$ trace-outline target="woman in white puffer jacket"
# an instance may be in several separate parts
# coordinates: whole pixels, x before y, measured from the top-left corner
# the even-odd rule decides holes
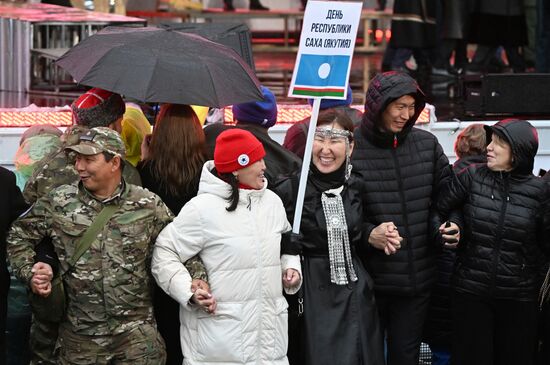
[[[301,272],[299,256],[282,255],[280,250],[281,234],[291,229],[282,203],[277,195],[266,189],[267,183],[263,175],[265,169],[263,145],[250,133],[236,128],[222,132],[217,138],[213,161],[206,162],[202,172],[198,195],[186,204],[174,221],[165,228],[157,238],[152,261],[152,272],[160,287],[180,303],[181,339],[184,361],[186,365],[201,364],[289,364],[286,355],[288,342],[287,325],[287,303],[282,295],[283,285],[289,295],[297,292],[301,284]],[[197,254],[202,258],[208,274],[211,294],[199,289],[191,292],[191,278],[183,263]]]

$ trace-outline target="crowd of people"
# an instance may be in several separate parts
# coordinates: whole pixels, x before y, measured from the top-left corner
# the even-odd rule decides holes
[[[204,127],[191,105],[162,104],[151,131],[138,107],[126,104],[121,96],[95,87],[73,102],[74,125],[62,133],[53,127],[32,128],[23,136],[15,173],[1,168],[2,190],[1,240],[12,274],[9,296],[19,294],[13,305],[27,308],[26,332],[10,335],[2,339],[2,355],[15,364],[305,364],[418,365],[421,341],[430,344],[434,364],[483,365],[548,364],[549,330],[550,180],[532,175],[538,144],[537,130],[526,120],[506,119],[492,126],[472,125],[459,134],[455,147],[458,160],[452,167],[435,136],[414,126],[425,105],[425,96],[415,80],[406,73],[391,71],[376,75],[369,83],[363,115],[349,106],[352,100],[323,100],[315,132],[299,232],[292,232],[308,120],[297,122],[283,146],[272,140],[266,131],[277,122],[277,104],[272,91],[262,86],[263,101],[233,105],[235,127],[220,124]],[[11,281],[6,267],[2,267],[2,327],[6,326],[7,299]]]
[[[392,1],[378,0],[373,4],[376,10],[384,11],[388,5],[392,7],[393,15],[391,26],[392,36],[384,56],[383,65],[384,69],[416,73],[420,76],[429,75],[451,77],[463,74],[478,74],[490,72],[500,72],[508,70],[517,73],[528,71],[550,72],[550,5],[545,0],[510,0],[506,1],[492,0],[396,0]],[[249,0],[249,10],[270,11],[259,0]],[[236,11],[232,0],[223,0],[224,11]],[[467,48],[468,44],[476,44],[476,50],[470,61]],[[308,0],[300,0],[301,10],[305,9]],[[409,62],[413,56],[415,61]]]

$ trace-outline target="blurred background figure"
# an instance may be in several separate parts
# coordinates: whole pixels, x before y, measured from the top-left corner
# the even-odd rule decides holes
[[[434,58],[432,70],[432,75],[447,76],[453,76],[463,71],[468,62],[467,53],[467,45],[465,38],[466,23],[468,18],[468,2],[460,0],[438,0],[439,10],[438,23],[438,31],[440,39]],[[454,52],[454,62],[451,66],[451,61]]]
[[[157,194],[173,213],[177,215],[185,204],[197,194],[201,170],[204,163],[205,141],[204,133],[198,118],[191,107],[187,105],[162,104],[152,135],[144,139],[142,150],[142,160],[137,167],[144,187]],[[155,284],[155,294],[153,298],[153,303],[158,329],[165,341],[167,352],[167,365],[181,365],[183,358],[181,349],[180,338],[179,304]]]
[[[162,104],[152,135],[145,138],[142,147],[142,160],[137,166],[144,187],[158,194],[176,216],[187,201],[196,195],[202,166],[205,161],[205,135],[198,119],[192,108],[188,105],[168,104]]]
[[[7,339],[7,365],[14,365],[26,364],[30,361],[29,336],[31,321],[31,313],[27,293],[27,284],[22,282],[10,272],[11,280],[8,296]],[[28,128],[22,135],[19,146],[14,159],[16,184],[22,192],[26,183],[33,173],[37,163],[50,154],[58,150],[62,144],[60,137],[63,132],[53,125],[38,125]]]
[[[280,175],[288,175],[300,168],[302,162],[297,157],[271,138],[268,133],[269,128],[276,124],[278,112],[277,103],[275,96],[267,87],[261,86],[264,100],[259,102],[251,102],[233,105],[232,110],[234,119],[236,126],[234,127],[221,124],[213,124],[204,128],[204,132],[206,136],[207,152],[208,159],[213,158],[216,140],[219,135],[225,130],[235,128],[243,129],[252,133],[262,144],[266,152],[265,160],[266,164],[266,168],[265,175],[269,183],[273,183]]]
[[[141,147],[144,137],[151,133],[151,126],[145,115],[141,109],[137,104],[126,102],[126,110],[124,113],[122,121],[122,128],[120,134],[125,145],[126,151],[126,161],[130,162],[133,166],[137,166],[137,165],[141,158]]]
[[[249,5],[249,9],[252,10],[259,10],[268,11],[269,9],[261,4],[259,0],[250,0]],[[224,0],[224,10],[227,11],[235,11],[235,8],[233,4],[233,0]]]
[[[438,278],[431,295],[429,308],[424,330],[424,342],[428,344],[432,353],[432,365],[449,365],[451,361],[452,333],[451,310],[451,277],[455,266],[456,254],[455,250],[446,249],[439,252],[437,258],[437,270]],[[457,159],[453,166],[453,171],[457,173],[471,164],[486,162],[486,138],[483,124],[472,124],[463,130],[458,136],[455,142],[455,152]],[[460,243],[464,248],[467,244],[463,236]]]
[[[28,208],[20,190],[17,186],[15,175],[10,171],[0,166],[0,185],[3,189],[0,189],[0,364],[6,363],[6,328],[8,296],[8,291],[10,287],[10,277],[6,263],[6,236],[12,222]],[[30,323],[25,324],[21,323],[21,327],[26,327],[27,331],[27,339]],[[28,348],[27,344],[23,343],[19,351],[24,351]],[[19,362],[18,365],[24,364],[24,362]]]
[[[417,64],[417,72],[421,74],[428,74],[431,70],[431,57],[437,44],[436,13],[436,0],[394,0],[393,15],[391,25],[392,34],[390,43],[384,56],[383,65],[383,71],[389,67],[393,70],[400,71],[410,71],[404,64],[413,54]]]
[[[468,35],[468,42],[478,44],[478,47],[470,64],[467,69],[468,73],[487,72],[489,65],[498,47],[502,46],[505,50],[509,65],[514,72],[524,72],[526,67],[524,58],[520,48],[528,44],[526,20],[522,0],[510,0],[506,1],[494,0],[473,0],[470,6],[470,21]]]
[[[547,0],[537,0],[537,20],[536,41],[535,40],[536,47],[536,71],[539,72],[546,73],[550,72],[550,2]]]
[[[286,149],[292,152],[302,159],[304,154],[305,146],[309,125],[310,117],[308,117],[292,125],[286,132],[283,145]],[[348,86],[347,97],[346,99],[321,99],[320,111],[335,111],[338,113],[344,114],[352,120],[354,127],[357,127],[361,122],[363,114],[358,110],[351,107],[353,100],[352,90],[350,86]],[[309,104],[313,105],[313,100],[309,99]]]
[[[454,149],[457,159],[453,165],[453,170],[457,173],[464,168],[472,164],[479,163],[487,163],[486,154],[486,133],[483,124],[472,124],[463,130],[456,138]]]
[[[36,163],[59,148],[61,145],[60,137],[63,132],[53,125],[37,125],[29,128],[24,132],[21,138],[19,147],[14,158],[15,172],[18,187],[23,190],[27,181],[32,174]]]

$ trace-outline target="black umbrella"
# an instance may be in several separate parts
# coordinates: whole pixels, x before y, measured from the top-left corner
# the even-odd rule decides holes
[[[82,41],[58,59],[57,64],[70,73],[75,80],[84,85],[101,88],[146,102],[189,104],[218,107],[257,100],[263,100],[259,82],[251,69],[232,49],[205,39],[197,35],[158,28],[146,27],[139,28],[119,27],[108,27]]]

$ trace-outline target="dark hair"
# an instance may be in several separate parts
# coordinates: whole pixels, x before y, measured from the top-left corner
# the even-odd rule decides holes
[[[114,157],[115,155],[105,151],[102,152],[102,153],[104,157],[106,162],[110,162]]]
[[[236,210],[238,204],[239,198],[239,183],[236,177],[231,173],[219,173],[218,171],[218,176],[223,180],[229,184],[231,189],[231,192],[227,200],[230,204],[226,209],[229,212]]]
[[[194,184],[200,173],[205,160],[205,136],[199,120],[192,108],[188,105],[168,104],[163,104],[160,109],[151,138],[149,155],[146,161],[152,162],[152,171],[159,179],[161,186],[172,195],[179,196],[186,192],[193,190]]]
[[[463,130],[457,137],[454,147],[455,153],[458,158],[461,158],[474,155],[481,155],[486,153],[486,135],[484,127],[482,124],[472,124]]]
[[[317,126],[321,126],[336,123],[340,125],[344,130],[348,130],[351,134],[349,140],[351,143],[353,140],[353,132],[355,127],[350,117],[343,112],[338,110],[333,110],[329,109],[320,113],[318,117]]]
[[[102,153],[104,157],[106,162],[110,162],[115,156],[114,154],[104,151]],[[121,159],[120,168],[121,172],[123,171],[125,163],[124,164],[124,160],[121,156],[120,161]]]

